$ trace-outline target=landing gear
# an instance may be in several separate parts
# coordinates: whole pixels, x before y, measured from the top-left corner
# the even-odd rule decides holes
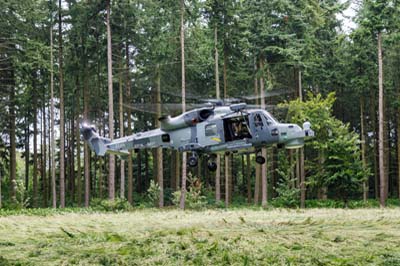
[[[207,165],[209,171],[211,172],[215,172],[217,169],[217,163],[215,162],[216,158],[216,155],[214,154],[210,154],[212,155],[208,156],[208,160]]]
[[[261,165],[265,163],[266,161],[266,159],[262,156],[260,151],[258,151],[256,157],[256,163],[260,164]]]
[[[260,155],[257,155],[256,158],[256,162],[261,165],[265,163],[265,161],[266,161],[264,157]]]
[[[215,172],[217,169],[217,164],[213,161],[209,161],[207,165],[209,171],[211,172]]]
[[[196,167],[198,164],[198,157],[196,153],[192,153],[192,155],[188,158],[188,162],[187,162],[190,168],[191,167]]]

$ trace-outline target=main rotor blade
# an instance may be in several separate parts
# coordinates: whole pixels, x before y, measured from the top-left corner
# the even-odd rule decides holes
[[[264,96],[267,97],[271,97],[283,95],[289,94],[294,92],[287,91],[287,90],[282,89],[280,90],[264,91]],[[253,100],[262,98],[261,95],[257,94],[259,95],[251,94],[253,95],[242,96],[243,99],[249,100]]]
[[[123,104],[124,108],[128,108],[136,111],[149,113],[157,115],[158,113],[158,104],[154,103],[135,103],[130,105],[128,104]],[[182,103],[162,103],[161,105],[160,103],[161,114],[164,115],[175,115],[182,112]],[[190,103],[186,103],[186,110],[190,110],[199,107],[204,105]]]

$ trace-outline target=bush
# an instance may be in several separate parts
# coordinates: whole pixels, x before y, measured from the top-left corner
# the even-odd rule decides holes
[[[147,191],[147,196],[150,201],[151,204],[155,207],[157,207],[159,202],[161,188],[160,187],[157,183],[155,183],[153,179],[152,181],[151,179],[149,188]]]
[[[93,199],[91,203],[91,205],[92,209],[100,211],[129,211],[133,209],[131,205],[126,199],[122,198],[117,198],[113,200],[105,199]]]
[[[199,209],[204,208],[207,204],[207,198],[202,193],[202,188],[200,179],[192,176],[190,172],[187,177],[187,181],[189,182],[188,191],[187,189],[185,200],[185,204],[186,208],[191,209]],[[179,190],[180,191],[175,191],[173,194],[173,203],[177,206],[179,206],[180,202],[181,195],[181,191]]]
[[[275,189],[278,195],[273,201],[273,205],[279,207],[297,207],[299,204],[299,197],[300,189],[295,186],[296,179],[291,177],[294,170],[295,164],[295,160],[291,165],[288,159],[285,151],[280,151],[278,155],[279,163],[279,167],[276,171],[280,177],[279,181],[277,182],[277,186]]]

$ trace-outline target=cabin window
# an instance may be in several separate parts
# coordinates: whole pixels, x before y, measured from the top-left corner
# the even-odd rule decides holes
[[[205,131],[205,136],[213,136],[217,135],[218,131],[217,130],[217,125],[215,124],[208,124],[207,126],[206,124]]]

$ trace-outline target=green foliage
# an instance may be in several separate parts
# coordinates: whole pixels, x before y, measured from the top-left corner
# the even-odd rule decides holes
[[[189,173],[187,177],[187,180],[189,184],[188,189],[186,193],[185,203],[185,207],[189,209],[197,209],[195,210],[201,209],[205,207],[207,203],[206,196],[203,195],[202,190],[200,179],[196,177],[191,175],[191,173]],[[180,190],[177,191],[173,193],[174,198],[173,199],[173,203],[177,206],[179,206],[181,194]]]
[[[151,179],[149,188],[147,191],[147,196],[151,204],[156,207],[158,204],[160,197],[160,187],[153,179],[152,181]]]
[[[91,206],[93,210],[111,212],[125,211],[129,211],[133,209],[130,203],[125,199],[119,198],[117,198],[113,200],[103,199],[93,199],[91,203]]]
[[[339,198],[347,201],[349,197],[360,190],[361,184],[369,174],[369,169],[364,169],[362,165],[358,134],[350,130],[348,125],[333,117],[332,113],[332,109],[335,99],[335,93],[330,93],[325,99],[319,94],[315,96],[308,94],[308,100],[303,102],[299,100],[292,101],[283,105],[288,107],[288,121],[300,124],[306,121],[310,122],[315,133],[316,137],[309,141],[306,146],[309,153],[314,155],[307,158],[306,167],[309,173],[308,180],[308,184],[312,187],[318,189],[326,187]]]
[[[3,207],[6,209],[13,209],[18,210],[23,209],[29,207],[29,203],[30,199],[28,195],[28,193],[25,188],[25,186],[22,180],[16,180],[16,201],[12,202],[13,201],[7,201],[3,202]]]
[[[296,178],[293,177],[293,173],[295,166],[295,161],[290,164],[286,151],[279,151],[279,166],[277,170],[276,170],[280,178],[277,183],[277,187],[275,189],[279,196],[272,201],[274,201],[273,205],[279,207],[297,207],[299,204],[299,195],[300,189],[296,187],[295,182],[296,184]]]

